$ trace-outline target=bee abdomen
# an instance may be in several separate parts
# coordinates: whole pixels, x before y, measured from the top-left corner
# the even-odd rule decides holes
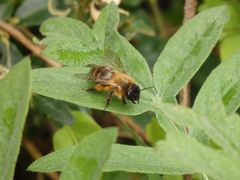
[[[113,70],[109,67],[105,66],[96,66],[98,67],[94,67],[91,71],[92,78],[96,80],[107,80],[111,78],[113,74]]]

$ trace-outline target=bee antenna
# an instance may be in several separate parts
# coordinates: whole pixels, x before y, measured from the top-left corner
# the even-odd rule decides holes
[[[151,87],[146,87],[140,90],[141,91],[154,88],[153,86]]]

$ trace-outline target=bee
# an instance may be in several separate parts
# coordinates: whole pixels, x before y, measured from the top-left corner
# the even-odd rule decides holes
[[[90,68],[90,70],[88,74],[75,74],[75,76],[90,80],[95,82],[95,86],[89,89],[86,90],[89,91],[107,91],[108,93],[106,97],[105,111],[107,108],[110,104],[112,97],[115,96],[119,98],[123,103],[124,104],[126,104],[126,99],[130,100],[133,104],[139,103],[140,95],[140,91],[144,90],[149,88],[140,89],[135,80],[131,77],[123,70],[121,61],[120,60],[116,54],[112,51],[106,51],[105,53],[106,57],[106,62],[108,62],[108,64],[104,65],[102,65],[90,64],[86,66]]]

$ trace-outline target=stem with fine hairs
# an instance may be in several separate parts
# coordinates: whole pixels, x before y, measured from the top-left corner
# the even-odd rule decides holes
[[[184,16],[183,23],[186,23],[188,21],[196,14],[197,0],[185,0],[184,11]],[[180,93],[180,104],[184,106],[189,107],[190,105],[190,83],[188,83],[182,90]],[[192,175],[190,174],[186,174],[183,176],[184,180],[192,180]],[[188,130],[186,126],[186,131],[188,134]]]

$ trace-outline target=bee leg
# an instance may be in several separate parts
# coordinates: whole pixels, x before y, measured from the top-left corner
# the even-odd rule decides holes
[[[109,105],[111,100],[114,93],[113,91],[110,91],[106,98],[106,102],[104,110],[106,110]]]
[[[83,89],[81,90],[90,91],[88,92],[93,91],[96,90],[94,89],[96,88],[92,87],[88,89]]]
[[[124,95],[122,95],[122,99],[121,99],[124,105],[125,103],[126,105],[126,100]]]
[[[87,64],[86,67],[93,68],[97,67],[97,65],[93,64]]]

